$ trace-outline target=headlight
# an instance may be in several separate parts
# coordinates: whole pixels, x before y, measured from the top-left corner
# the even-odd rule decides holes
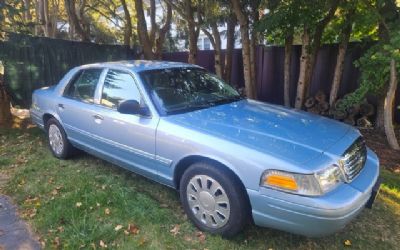
[[[338,165],[331,165],[331,166],[315,174],[316,178],[317,178],[323,193],[326,193],[330,191],[343,181],[343,176],[341,171]]]
[[[316,196],[321,195],[330,191],[335,188],[338,184],[342,182],[342,174],[340,169],[337,165],[333,165],[325,169],[314,174],[301,174],[282,171],[276,170],[266,170],[262,176],[260,185],[262,186],[280,190],[287,192],[303,195],[312,196]]]

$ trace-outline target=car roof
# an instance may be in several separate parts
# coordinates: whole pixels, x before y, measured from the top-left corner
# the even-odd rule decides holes
[[[90,67],[94,67],[98,66],[105,67],[115,67],[115,66],[119,67],[126,68],[135,72],[139,72],[147,70],[162,69],[168,68],[185,67],[195,67],[202,68],[200,67],[192,64],[177,62],[166,61],[146,60],[127,60],[123,61],[106,62],[90,64],[79,66],[83,68]]]

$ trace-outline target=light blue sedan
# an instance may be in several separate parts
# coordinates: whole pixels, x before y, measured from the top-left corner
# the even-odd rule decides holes
[[[307,236],[319,236],[333,233],[341,229],[367,206],[371,207],[379,188],[379,162],[375,153],[367,148],[358,130],[342,123],[301,111],[242,98],[238,92],[218,78],[195,65],[168,62],[148,61],[121,61],[80,66],[73,69],[55,86],[34,91],[31,112],[32,120],[48,134],[50,148],[55,157],[65,159],[77,148],[178,190],[184,210],[193,223],[201,230],[228,236],[236,235],[250,221],[260,226],[269,227]]]

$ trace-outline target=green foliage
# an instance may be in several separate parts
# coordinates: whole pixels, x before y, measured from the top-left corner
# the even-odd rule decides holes
[[[360,82],[360,87],[355,91],[344,98],[340,108],[345,108],[361,102],[365,97],[369,93],[380,95],[385,85],[389,82],[390,74],[390,62],[393,58],[396,63],[396,69],[400,74],[400,20],[398,15],[393,17],[393,13],[398,13],[398,10],[392,10],[389,17],[389,22],[384,22],[380,25],[385,26],[383,29],[385,34],[381,35],[381,39],[364,54],[360,59],[355,62],[356,67],[360,69],[361,73]],[[381,14],[381,20],[387,18]]]
[[[351,36],[350,37],[350,41],[369,41],[378,39],[377,30],[378,32],[378,26],[379,16],[375,9],[376,0],[345,0],[347,1],[342,1],[335,16],[332,20],[327,26],[324,32],[323,43],[337,43],[341,41],[341,33],[345,25],[347,25],[347,22],[351,22],[352,28]],[[350,17],[346,21],[346,15],[350,12],[352,13]]]
[[[34,23],[24,20],[23,13],[25,10],[21,0],[4,0],[0,2],[0,33],[8,31],[17,32],[26,34],[30,34],[34,27]],[[4,38],[3,35],[0,34],[0,38]]]
[[[307,26],[312,34],[316,26],[316,24],[324,18],[332,2],[328,0],[321,1],[319,0],[285,0],[283,1],[270,1],[268,5],[269,13],[263,16],[256,26],[257,30],[261,32],[264,32],[267,42],[273,44],[283,44],[285,37],[289,34],[293,34],[298,37],[304,26]]]

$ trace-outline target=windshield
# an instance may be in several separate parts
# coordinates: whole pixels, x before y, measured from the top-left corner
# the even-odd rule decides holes
[[[199,68],[167,68],[169,69],[148,70],[140,73],[141,78],[148,90],[154,102],[163,113],[170,114],[185,112],[231,102],[241,99],[239,93],[234,89],[216,76],[205,71]]]

